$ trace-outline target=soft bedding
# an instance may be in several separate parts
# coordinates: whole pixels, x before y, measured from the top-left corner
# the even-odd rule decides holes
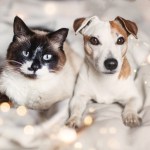
[[[29,110],[25,108],[21,108],[21,116],[17,108],[10,108],[6,105],[0,107],[0,150],[21,149],[29,148],[43,150],[41,149],[58,150],[72,150],[76,149],[89,150],[144,150],[149,149],[150,144],[150,140],[149,136],[150,132],[150,105],[144,107],[140,114],[143,120],[142,125],[136,128],[130,128],[125,126],[122,122],[121,115],[122,107],[117,104],[108,105],[92,103],[89,104],[85,113],[84,116],[88,117],[85,123],[89,126],[83,128],[76,133],[75,131],[64,126],[66,118],[61,111],[67,111],[67,106],[68,100],[55,105],[49,112],[40,112],[33,110]],[[20,1],[2,0],[0,2],[0,56],[2,61],[5,56],[7,47],[12,38],[12,24],[14,15],[18,14],[24,18],[31,26],[39,25],[54,29],[65,26],[71,28],[68,39],[73,49],[83,56],[82,47],[82,42],[80,42],[80,37],[75,37],[72,28],[72,23],[74,19],[81,16],[81,14],[87,16],[92,15],[97,10],[90,7],[91,1],[86,2],[82,1],[52,1],[24,0]],[[94,1],[98,5],[103,4],[107,9],[100,9],[105,12],[100,14],[97,12],[100,17],[105,18],[104,16],[113,17],[111,10],[115,16],[124,5],[125,9],[131,3],[132,3],[130,7],[135,6],[133,14],[125,11],[124,13],[139,23],[140,28],[139,39],[135,41],[131,36],[129,43],[129,51],[128,56],[134,69],[135,77],[137,72],[141,65],[148,63],[149,53],[150,48],[149,43],[149,35],[148,27],[144,25],[144,21],[150,21],[144,10],[139,6],[143,4],[139,1],[135,2],[123,2],[123,4],[114,2],[114,5],[108,5],[102,1]],[[142,22],[135,17],[136,12],[137,10],[137,14],[141,14],[140,19],[144,19]],[[145,10],[149,4],[146,0],[143,3]],[[75,12],[69,13],[67,12],[73,9],[79,9]]]

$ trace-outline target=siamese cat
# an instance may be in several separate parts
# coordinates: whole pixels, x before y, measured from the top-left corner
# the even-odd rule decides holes
[[[57,102],[71,97],[73,92],[76,76],[78,73],[80,64],[79,58],[76,53],[72,51],[68,44],[65,42],[68,32],[68,28],[62,28],[54,32],[50,32],[41,30],[33,30],[26,25],[20,18],[16,16],[14,20],[13,28],[14,32],[14,36],[12,41],[9,46],[7,52],[6,60],[1,70],[0,77],[0,93],[7,96],[14,104],[19,105],[23,105],[29,108],[33,109],[44,110],[49,108],[53,104]]]

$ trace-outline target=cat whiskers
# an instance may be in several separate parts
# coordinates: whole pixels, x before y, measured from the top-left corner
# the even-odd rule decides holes
[[[6,69],[7,67],[7,70],[20,71],[20,66],[23,65],[23,64],[17,61],[13,60],[6,60],[4,61],[5,63],[4,67],[2,67],[3,69],[5,67]],[[17,64],[17,66],[14,65],[13,67],[11,66],[10,66],[9,62],[12,62]]]
[[[20,71],[20,66],[15,66],[13,67],[8,64],[6,64],[0,67],[3,71],[3,69],[5,70],[12,71],[10,70],[14,71],[18,71],[16,72]]]
[[[24,65],[23,64],[17,61],[13,60],[4,60],[7,62],[12,62],[16,63],[20,65]]]
[[[56,70],[50,69],[50,72],[54,72],[55,74]]]
[[[16,67],[15,65],[15,67],[11,67],[7,65],[8,66],[2,67],[8,70],[8,71],[12,71],[10,70],[15,71],[20,71],[20,67]]]
[[[54,70],[55,69],[50,69],[50,73],[51,72],[55,73],[59,71],[60,68],[61,70],[62,68],[63,70],[64,66],[58,65],[57,67],[58,69]]]

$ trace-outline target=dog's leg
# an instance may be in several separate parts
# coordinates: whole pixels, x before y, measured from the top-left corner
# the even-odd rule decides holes
[[[90,98],[85,95],[81,95],[83,96],[74,96],[70,103],[70,116],[66,123],[67,126],[74,128],[79,128],[81,126],[82,122],[82,116],[84,111],[85,111],[87,103],[88,103],[89,99]]]
[[[92,88],[90,87],[92,87],[89,83],[89,78],[87,70],[90,69],[84,64],[81,69],[78,77],[74,92],[74,96],[73,97],[70,101],[69,110],[70,116],[66,123],[69,127],[78,128],[80,126],[81,126],[82,121],[81,121],[84,110],[85,111],[87,103],[89,103],[87,102],[93,98],[93,94],[94,92]]]
[[[135,98],[130,99],[126,104],[122,114],[123,121],[126,126],[133,127],[140,126],[142,121],[142,120],[138,115],[138,111],[141,109],[142,105],[142,101],[140,98],[136,97],[133,97]]]

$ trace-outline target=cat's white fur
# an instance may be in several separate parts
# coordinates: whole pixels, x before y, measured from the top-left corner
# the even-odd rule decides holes
[[[65,66],[59,71],[55,73],[53,72],[49,73],[47,68],[45,67],[44,67],[37,72],[39,78],[35,79],[30,79],[25,77],[20,73],[18,71],[14,71],[10,66],[6,67],[1,74],[0,83],[0,92],[2,93],[6,93],[7,96],[17,104],[20,105],[24,105],[30,108],[35,109],[46,109],[50,107],[53,104],[58,101],[60,101],[71,97],[73,91],[74,85],[76,78],[77,73],[78,73],[81,61],[79,57],[73,52],[67,44],[64,45],[64,50],[67,58]],[[22,68],[23,71],[27,73],[31,73],[31,72],[27,70],[27,67],[31,65],[32,62],[28,62]]]

